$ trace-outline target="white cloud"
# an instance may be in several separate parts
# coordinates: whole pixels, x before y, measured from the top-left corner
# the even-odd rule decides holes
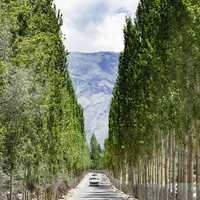
[[[63,20],[64,24],[62,28],[63,33],[66,37],[66,42],[65,40],[66,48],[70,51],[81,51],[85,52],[104,51],[121,51],[123,48],[123,29],[125,16],[130,13],[134,15],[139,0],[64,0],[55,0],[55,3],[58,9],[61,9],[63,16]]]

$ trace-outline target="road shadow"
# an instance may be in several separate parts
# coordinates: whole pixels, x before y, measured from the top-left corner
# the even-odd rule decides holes
[[[113,189],[111,185],[101,185],[99,186],[90,186],[91,191],[90,191],[83,197],[81,197],[81,199],[85,199],[102,200],[125,200],[119,195],[121,194],[116,193]]]

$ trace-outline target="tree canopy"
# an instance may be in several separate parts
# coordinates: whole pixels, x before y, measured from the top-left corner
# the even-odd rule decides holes
[[[119,75],[114,89],[109,118],[109,137],[105,142],[105,148],[104,163],[114,177],[120,180],[121,184],[127,186],[132,194],[141,200],[151,199],[166,199],[191,200],[193,195],[197,195],[197,199],[200,197],[199,188],[199,146],[199,82],[200,78],[199,61],[200,60],[199,53],[199,35],[200,27],[198,23],[200,18],[199,2],[187,0],[174,1],[162,0],[140,0],[135,19],[127,18],[124,30],[124,49],[121,54],[119,66]],[[196,193],[194,190],[194,177],[196,174]],[[196,169],[195,173],[192,168]]]
[[[17,1],[11,0],[2,0],[0,3],[0,167],[9,178],[10,195],[17,189],[24,191],[41,193],[60,180],[68,182],[72,177],[77,176],[90,166],[89,148],[86,144],[83,115],[83,111],[77,101],[68,71],[67,60],[68,52],[64,49],[62,34],[60,28],[62,24],[62,15],[56,8],[52,0],[21,0]],[[44,198],[55,199],[56,193],[49,194]]]
[[[98,169],[102,168],[102,152],[100,144],[98,144],[95,134],[93,134],[91,138],[90,145],[90,149],[91,153],[90,154],[91,156],[92,168],[97,170]]]

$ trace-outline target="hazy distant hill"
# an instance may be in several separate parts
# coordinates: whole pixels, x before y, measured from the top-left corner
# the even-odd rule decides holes
[[[95,133],[99,142],[103,144],[104,140],[107,136],[108,132],[108,117],[109,107],[111,99],[113,87],[116,80],[118,65],[119,54],[111,52],[100,52],[96,53],[70,53],[69,60],[69,71],[71,75],[72,79],[79,102],[84,109],[85,120],[85,124],[87,132],[87,139],[90,139],[92,133]]]

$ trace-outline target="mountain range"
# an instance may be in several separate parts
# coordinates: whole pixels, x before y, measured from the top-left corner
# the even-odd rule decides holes
[[[68,60],[69,64],[68,69],[74,86],[75,92],[78,98],[78,102],[80,103],[83,108],[84,112],[85,125],[87,140],[89,143],[92,134],[95,134],[99,143],[103,146],[104,141],[108,134],[108,119],[109,111],[113,88],[116,80],[117,76],[119,57],[119,53],[109,52],[83,53],[75,52],[69,54]]]

